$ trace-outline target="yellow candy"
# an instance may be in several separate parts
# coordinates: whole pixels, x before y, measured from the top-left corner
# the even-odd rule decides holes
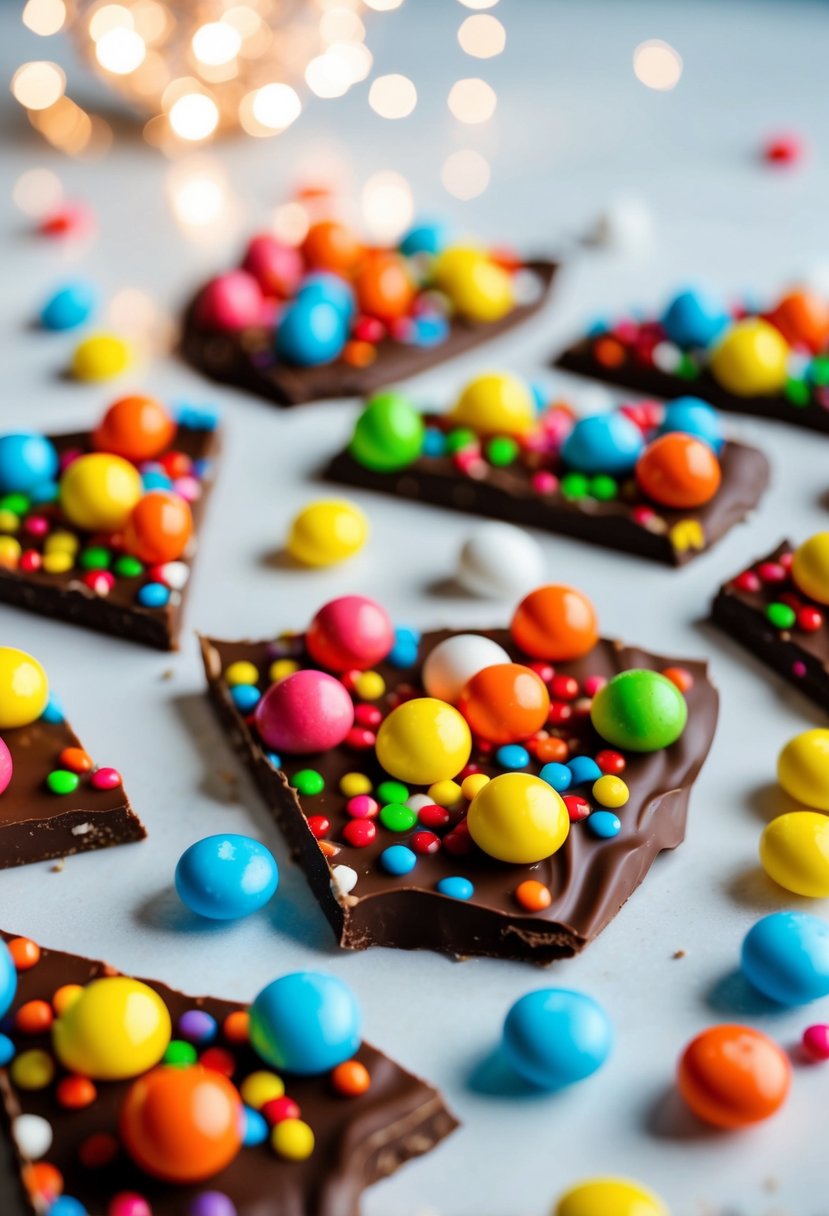
[[[72,569],[74,562],[74,557],[71,553],[58,550],[59,551],[49,552],[44,554],[42,562],[42,567],[46,573],[57,574],[64,573]]]
[[[240,660],[229,665],[224,673],[225,682],[231,687],[242,685],[257,685],[259,675],[257,667],[250,661]]]
[[[771,395],[783,389],[786,382],[789,347],[778,329],[762,319],[752,318],[738,322],[728,330],[711,355],[709,367],[714,378],[726,389],[737,396]]]
[[[8,569],[16,569],[22,552],[21,546],[17,540],[12,537],[0,537],[0,567]]]
[[[519,864],[532,864],[552,856],[566,840],[570,825],[568,813],[562,798],[550,785],[535,776],[514,772],[497,775],[481,790],[469,807],[467,822],[472,839],[487,854],[501,861]]]
[[[431,785],[428,791],[429,797],[438,805],[445,808],[450,808],[456,805],[462,798],[462,787],[455,781],[450,779],[436,782]]]
[[[362,700],[369,701],[376,700],[383,696],[386,690],[385,680],[378,672],[368,671],[359,673],[354,682],[355,691]]]
[[[365,545],[369,532],[368,522],[363,512],[353,504],[343,499],[317,501],[304,508],[294,519],[291,525],[286,544],[287,551],[298,561],[308,566],[321,567],[332,565],[352,557]]]
[[[25,726],[37,720],[45,709],[48,699],[49,688],[47,676],[42,666],[35,658],[23,651],[12,647],[0,647],[0,730]]]
[[[359,773],[347,773],[341,779],[339,785],[340,791],[346,798],[350,798],[365,794],[371,793],[373,786],[371,781],[365,774]]]
[[[469,801],[473,799],[489,781],[490,779],[486,774],[480,773],[474,773],[465,778],[461,786],[461,792],[463,797]]]
[[[536,413],[533,398],[526,384],[517,377],[502,373],[489,373],[480,376],[468,383],[448,416],[450,422],[457,427],[467,427],[481,434],[522,435],[531,431],[536,423]]]
[[[596,780],[592,787],[592,795],[602,806],[616,809],[623,806],[629,801],[629,790],[625,782],[620,778],[614,775],[606,774]]]
[[[56,1014],[60,1016],[66,1012],[72,1003],[82,995],[84,990],[82,985],[76,984],[68,984],[63,986],[53,995],[52,1002]]]
[[[410,784],[428,786],[454,777],[467,763],[471,750],[471,734],[467,723],[460,713],[451,706],[434,698],[423,697],[408,701],[394,709],[380,725],[375,745],[377,758],[384,770],[392,776]]]
[[[829,604],[829,532],[822,532],[814,535],[801,544],[794,553],[791,571],[792,577],[799,590],[814,600],[822,604]]]
[[[12,1080],[19,1088],[27,1090],[40,1090],[51,1084],[55,1074],[55,1064],[52,1058],[47,1052],[40,1050],[31,1050],[23,1052],[13,1059],[10,1070]]]
[[[57,531],[47,536],[44,546],[44,551],[48,553],[57,552],[65,552],[74,555],[80,547],[80,542],[78,537],[73,533],[62,531]]]
[[[450,300],[460,315],[473,322],[488,323],[499,320],[513,308],[515,300],[511,277],[504,269],[492,261],[483,250],[465,247],[451,247],[439,255],[435,262],[433,271],[434,283]]]
[[[829,729],[813,729],[800,734],[788,742],[779,755],[777,769],[779,783],[790,796],[807,806],[829,812]]]
[[[171,1019],[165,1003],[155,991],[139,981],[121,976],[95,980],[85,986],[83,993],[70,1005],[53,1024],[53,1045],[58,1058],[67,1069],[95,1079],[114,1080],[136,1076],[155,1066],[163,1056],[171,1038]]]
[[[269,679],[274,683],[290,675],[299,670],[299,663],[294,659],[276,659],[271,665],[269,669]]]
[[[289,1118],[279,1121],[273,1128],[271,1134],[271,1143],[278,1155],[289,1160],[298,1161],[306,1159],[313,1153],[315,1142],[314,1133],[310,1126],[301,1119]]]
[[[267,1102],[284,1096],[285,1088],[283,1081],[277,1074],[265,1071],[258,1071],[249,1075],[243,1082],[240,1088],[240,1094],[244,1103],[256,1110],[261,1109]]]
[[[94,453],[79,457],[68,467],[61,480],[60,487],[61,506],[70,520],[77,525],[91,531],[113,532],[124,527],[133,508],[143,493],[141,478],[136,468],[123,458],[105,453]]]
[[[133,352],[131,346],[121,338],[111,334],[97,334],[84,339],[75,349],[72,360],[71,370],[75,378],[86,381],[101,381],[120,376],[133,362]]]
[[[788,891],[810,898],[829,898],[829,817],[816,811],[795,811],[779,816],[766,826],[760,840],[760,858],[763,868],[770,878]]]
[[[588,1180],[575,1186],[560,1198],[554,1210],[553,1216],[670,1216],[668,1208],[656,1195],[634,1182],[622,1179],[605,1178]]]
[[[0,531],[6,533],[12,533],[17,532],[20,526],[20,517],[13,511],[5,508],[0,510]]]

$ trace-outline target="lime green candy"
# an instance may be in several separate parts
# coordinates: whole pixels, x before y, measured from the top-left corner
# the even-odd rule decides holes
[[[188,1042],[180,1040],[172,1040],[165,1051],[162,1062],[168,1066],[177,1067],[187,1067],[196,1063],[198,1059],[198,1054],[194,1046]]]
[[[78,787],[79,783],[79,779],[78,775],[70,771],[57,769],[49,773],[46,780],[50,792],[59,795],[66,795],[74,792]]]
[[[387,391],[372,398],[357,421],[349,449],[351,455],[362,467],[379,472],[392,472],[404,468],[414,462],[421,454],[425,429],[421,414],[404,395]]]
[[[637,752],[653,752],[669,746],[681,736],[687,721],[687,706],[681,691],[668,679],[655,671],[632,669],[616,675],[596,693],[591,706],[591,720],[595,729],[604,740],[617,747]]]
[[[102,546],[90,546],[81,553],[79,559],[79,564],[83,569],[90,570],[100,570],[107,569],[111,561],[112,555],[110,550]]]

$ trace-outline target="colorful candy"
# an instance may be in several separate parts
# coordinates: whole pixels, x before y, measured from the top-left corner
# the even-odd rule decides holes
[[[692,436],[708,444],[715,454],[719,455],[725,443],[724,429],[719,413],[706,402],[696,397],[689,396],[676,399],[665,406],[663,418],[657,433],[661,435],[679,432]]]
[[[469,726],[463,716],[449,704],[432,697],[422,697],[407,701],[397,707],[383,720],[377,733],[376,744],[377,759],[388,774],[410,784],[430,786],[434,783],[454,778],[469,760],[472,742]]]
[[[511,310],[515,302],[512,282],[508,273],[489,258],[484,251],[472,247],[452,246],[442,251],[436,258],[432,270],[435,286],[449,298],[455,309],[461,316],[472,322],[491,323],[500,319]]]
[[[300,292],[281,314],[276,331],[275,346],[278,357],[298,366],[316,366],[332,362],[343,352],[348,336],[347,322],[340,309],[329,300],[305,296]]]
[[[0,436],[0,493],[29,495],[40,487],[49,484],[57,475],[59,464],[57,452],[49,439],[39,433],[26,431],[15,431]]]
[[[69,1070],[96,1080],[115,1080],[133,1077],[154,1067],[164,1055],[171,1037],[171,1021],[166,1005],[153,989],[135,979],[118,976],[98,979],[87,984],[55,1021],[52,1029],[54,1050],[61,1063]]]
[[[408,313],[415,294],[415,289],[403,258],[394,252],[378,251],[367,256],[361,264],[355,276],[354,285],[359,307],[363,314],[374,317],[388,324]]]
[[[789,292],[781,298],[767,318],[780,332],[788,344],[795,347],[804,347],[814,354],[819,354],[824,348],[829,338],[829,303],[814,291],[800,289]]]
[[[325,219],[311,225],[304,239],[301,249],[308,265],[316,269],[331,271],[340,274],[346,274],[353,270],[362,255],[362,246],[352,231],[344,224],[335,220]]]
[[[313,502],[301,510],[292,520],[286,543],[287,552],[298,561],[311,567],[323,567],[335,564],[352,557],[364,547],[369,533],[369,525],[365,515],[355,504],[343,499],[332,499]]]
[[[60,485],[60,498],[62,509],[73,524],[91,531],[114,532],[125,526],[132,511],[142,494],[141,478],[135,466],[120,457],[106,453],[94,453],[81,456],[72,462],[63,474]]]
[[[469,807],[467,823],[471,837],[482,851],[501,861],[517,864],[533,864],[551,856],[562,846],[569,832],[570,822],[564,802],[551,786],[537,777],[525,773],[512,772],[498,775],[486,784],[475,797]]]
[[[300,251],[294,246],[283,243],[268,232],[251,238],[241,267],[256,279],[263,293],[272,297],[289,298],[294,294],[299,286],[303,272],[303,260]]]
[[[547,988],[528,993],[513,1004],[505,1020],[503,1031],[503,1050],[511,1066],[528,1082],[543,1089],[556,1090],[585,1079],[597,1071],[607,1060],[613,1046],[613,1031],[606,1013],[596,1001],[582,993],[559,988]]]
[[[214,920],[231,920],[249,915],[267,904],[276,892],[279,880],[277,863],[267,847],[250,837],[236,834],[221,834],[207,837],[191,845],[180,857],[175,873],[175,886],[181,900],[198,915]]]
[[[798,895],[811,898],[829,898],[829,817],[816,811],[795,811],[777,817],[764,828],[760,843],[760,858],[763,868],[770,878],[786,889]]]
[[[801,592],[821,604],[829,604],[829,532],[820,532],[810,537],[795,550],[792,561],[791,574],[794,583]]]
[[[777,912],[762,918],[750,929],[743,941],[741,955],[741,968],[749,982],[771,1000],[786,1006],[800,1005],[829,995],[829,923],[805,912]]]
[[[479,376],[467,383],[446,419],[455,427],[467,427],[480,435],[510,435],[521,436],[529,433],[536,425],[536,410],[533,396],[528,386],[516,376],[505,373],[489,373]]]
[[[65,331],[73,329],[85,323],[97,309],[99,302],[99,293],[94,284],[84,280],[77,280],[58,288],[45,302],[40,311],[40,324],[45,329],[53,331]]]
[[[372,668],[388,655],[395,642],[394,628],[385,610],[375,601],[363,596],[351,595],[337,598],[324,605],[315,615],[308,629],[305,640],[308,652],[313,660],[331,671],[344,672],[352,669],[365,670]]]
[[[272,684],[256,706],[255,717],[257,732],[268,748],[276,752],[294,755],[328,751],[342,743],[354,723],[354,709],[352,700],[341,682],[327,673],[311,669],[302,669]]]
[[[791,1067],[787,1054],[774,1042],[760,1031],[740,1025],[719,1025],[702,1032],[687,1046],[680,1059],[677,1079],[680,1094],[694,1113],[705,1122],[724,1129],[739,1129],[767,1119],[778,1111],[785,1101],[790,1087]]]
[[[356,1054],[361,1042],[362,1015],[353,993],[342,981],[332,976],[311,972],[297,972],[277,979],[260,992],[250,1008],[250,1040],[255,1050],[265,1062],[280,1070],[303,1076],[328,1072]]]
[[[176,434],[176,423],[164,405],[153,397],[135,395],[119,399],[108,408],[93,434],[93,444],[97,450],[119,456],[131,461],[139,462],[154,459],[170,446]]]
[[[370,470],[380,472],[392,472],[406,467],[420,457],[424,440],[424,426],[421,414],[404,395],[396,392],[384,392],[371,398],[358,419],[348,451],[356,462]]]
[[[0,1018],[4,1017],[11,1005],[17,989],[17,973],[12,956],[4,941],[0,941]]]
[[[131,512],[124,531],[124,545],[129,552],[147,564],[160,564],[175,561],[185,553],[193,532],[193,519],[189,505],[180,495],[171,491],[157,489],[144,494],[138,501]]]
[[[669,746],[681,736],[687,722],[688,710],[684,697],[673,682],[655,671],[630,669],[619,673],[598,690],[591,704],[591,722],[601,737],[613,746],[637,752],[652,752]]]
[[[712,376],[727,390],[737,396],[754,396],[771,395],[781,391],[786,383],[789,348],[778,329],[764,320],[756,317],[737,322],[729,329],[711,354],[709,366]]]
[[[644,447],[644,440],[640,429],[621,410],[582,418],[575,424],[562,445],[561,456],[567,466],[580,472],[591,474],[625,475],[632,471]]]
[[[422,669],[422,683],[428,695],[455,705],[462,690],[471,678],[486,667],[510,662],[509,654],[491,638],[473,634],[456,634],[440,642],[427,656]]]
[[[49,695],[48,679],[42,666],[35,658],[23,651],[12,647],[0,647],[0,730],[11,729],[28,725],[38,719],[45,710]]]
[[[465,589],[475,595],[494,598],[512,598],[539,584],[543,575],[544,559],[540,546],[526,531],[511,524],[488,520],[477,525],[464,542],[459,555],[456,571],[457,582]]]
[[[134,354],[130,344],[116,335],[104,333],[90,336],[78,344],[73,354],[71,368],[73,376],[78,380],[92,382],[102,381],[122,375],[134,361]]]
[[[238,331],[258,324],[263,318],[264,304],[261,287],[256,278],[245,270],[235,270],[215,278],[206,284],[200,293],[197,306],[198,320],[206,327],[219,330]]]
[[[811,1059],[822,1062],[829,1060],[829,1025],[822,1023],[818,1023],[805,1028],[802,1038],[803,1049]]]
[[[558,662],[581,658],[592,650],[598,640],[598,626],[595,611],[591,602],[584,594],[574,588],[562,585],[547,585],[530,592],[517,606],[511,622],[510,631],[514,641],[524,652],[534,658]]]
[[[536,673],[526,666],[508,662],[486,667],[474,675],[463,688],[457,701],[457,705],[475,736],[496,744],[507,744],[529,738],[545,725],[550,705],[550,699],[546,686]]]
[[[721,472],[719,461],[707,442],[679,432],[671,432],[656,439],[644,450],[636,465],[636,480],[643,492],[655,502],[676,509],[689,509],[701,506],[713,498],[720,486]]]
[[[684,349],[707,347],[720,336],[729,324],[729,317],[719,300],[702,288],[681,290],[671,301],[662,316],[661,323],[669,339]]]
[[[829,730],[816,728],[797,735],[786,744],[779,754],[777,765],[777,777],[782,788],[793,798],[809,807],[829,812]]]
[[[657,1196],[637,1183],[626,1179],[612,1178],[598,1178],[581,1182],[566,1192],[558,1201],[553,1216],[670,1216],[667,1207]]]

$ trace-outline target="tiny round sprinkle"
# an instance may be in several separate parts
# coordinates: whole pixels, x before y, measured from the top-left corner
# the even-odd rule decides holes
[[[374,798],[367,794],[359,794],[349,799],[345,807],[347,814],[354,818],[361,819],[375,819],[379,812],[379,804]]]
[[[41,1116],[29,1114],[21,1114],[14,1118],[11,1129],[13,1139],[22,1156],[31,1160],[35,1160],[45,1155],[51,1147],[53,1140],[52,1127],[48,1120]]]
[[[131,555],[122,555],[117,558],[113,566],[113,571],[118,578],[135,578],[140,576],[144,570],[144,565],[140,560]]]
[[[600,501],[613,501],[618,495],[618,483],[612,476],[601,474],[591,478],[589,484],[589,495]]]
[[[15,1029],[23,1034],[34,1035],[48,1032],[52,1025],[54,1018],[52,1006],[47,1001],[36,999],[24,1003],[18,1009],[14,1017]]]
[[[79,778],[76,773],[62,769],[56,769],[49,773],[46,780],[47,787],[53,794],[60,795],[67,795],[72,793],[78,788],[79,782]]]
[[[404,804],[393,803],[383,807],[380,812],[380,821],[387,830],[394,832],[407,832],[416,824],[418,816],[416,812]]]
[[[268,673],[270,681],[274,683],[292,674],[299,670],[300,665],[297,661],[292,659],[282,658],[274,661],[271,665]]]
[[[318,771],[311,769],[297,771],[291,779],[291,783],[302,796],[315,796],[323,792],[325,785],[324,779]]]
[[[379,860],[382,868],[392,876],[402,876],[411,872],[415,867],[417,858],[414,852],[404,845],[394,845],[385,849],[380,855]]]
[[[442,879],[436,884],[436,888],[439,893],[454,899],[465,901],[470,899],[474,892],[474,886],[469,880],[461,876],[450,876]]]
[[[360,698],[366,701],[374,701],[383,696],[386,690],[385,681],[379,673],[372,671],[360,672],[355,681],[355,691]]]
[[[62,986],[56,990],[52,997],[52,1006],[57,1016],[61,1016],[67,1011],[70,1006],[83,993],[83,986],[76,984],[68,984]]]
[[[227,1195],[219,1191],[203,1191],[187,1207],[186,1216],[238,1216],[238,1209]]]
[[[29,1090],[40,1090],[50,1085],[54,1077],[55,1071],[55,1065],[52,1057],[47,1052],[35,1049],[21,1053],[15,1057],[10,1068],[11,1078],[15,1085],[22,1089]]]
[[[496,763],[506,770],[513,771],[526,768],[530,762],[530,755],[526,748],[519,744],[507,744],[498,748],[495,754]]]
[[[419,854],[432,855],[439,852],[441,845],[440,838],[433,832],[426,830],[419,830],[410,837],[409,843],[414,852]]]
[[[552,901],[552,896],[548,887],[536,880],[525,880],[515,889],[514,896],[519,905],[528,911],[541,911],[549,907]]]
[[[766,610],[766,616],[769,622],[776,628],[782,630],[787,630],[793,627],[796,621],[796,612],[789,605],[778,602],[774,602],[769,604]]]
[[[138,591],[136,597],[137,601],[142,607],[153,608],[160,608],[166,606],[170,598],[170,589],[160,582],[150,582],[143,585]]]
[[[329,833],[331,826],[330,822],[327,817],[320,815],[308,816],[307,823],[308,827],[315,839],[321,840]]]
[[[244,1119],[243,1142],[245,1146],[250,1147],[264,1143],[268,1139],[269,1130],[267,1122],[259,1112],[245,1105],[244,1110]]]
[[[571,771],[567,765],[557,762],[552,762],[544,765],[539,774],[540,778],[551,786],[557,792],[561,794],[568,790],[572,784],[573,778]]]
[[[58,1104],[67,1109],[82,1109],[90,1105],[96,1100],[97,1092],[95,1085],[89,1078],[81,1076],[66,1076],[61,1079],[56,1088],[55,1094]]]
[[[245,1078],[240,1087],[240,1094],[244,1103],[256,1110],[260,1110],[266,1102],[283,1096],[285,1091],[284,1083],[277,1074],[265,1071],[256,1071]]]
[[[444,808],[432,803],[430,803],[419,808],[418,813],[418,818],[421,825],[428,829],[439,830],[447,826],[450,821],[450,816],[448,811]]]
[[[342,831],[342,837],[345,842],[355,848],[362,848],[367,847],[375,840],[377,833],[376,825],[372,819],[351,819],[344,827]]]
[[[457,805],[462,799],[462,793],[461,786],[453,780],[446,780],[435,783],[429,787],[428,795],[438,806],[451,807]]]
[[[0,1033],[0,1067],[6,1067],[14,1057],[15,1053],[15,1046],[12,1040],[4,1034]]]
[[[340,780],[339,788],[342,795],[347,798],[352,798],[357,796],[371,793],[373,787],[371,781],[365,774],[353,772],[345,774]]]
[[[232,687],[230,691],[231,699],[234,705],[239,712],[244,715],[251,713],[258,703],[261,698],[259,690],[255,686],[247,684],[239,684]]]
[[[563,497],[568,500],[577,501],[588,496],[589,490],[589,479],[581,473],[568,473],[561,479],[560,486],[560,490]]]
[[[595,757],[597,765],[603,774],[620,775],[625,771],[626,765],[625,757],[620,753],[611,749],[606,749],[599,752]]]
[[[368,1091],[371,1083],[370,1075],[368,1069],[359,1060],[348,1060],[335,1067],[331,1074],[331,1082],[335,1092],[346,1097],[357,1097]]]
[[[200,1045],[208,1044],[214,1041],[218,1032],[218,1025],[215,1018],[204,1010],[192,1009],[184,1012],[178,1020],[177,1031],[183,1040]]]
[[[94,766],[91,758],[85,750],[79,747],[70,747],[64,749],[60,754],[59,761],[62,767],[76,773],[79,773],[91,771]]]
[[[601,771],[594,758],[584,755],[577,755],[567,762],[567,767],[571,774],[571,785],[575,787],[593,783],[601,777]]]
[[[824,623],[824,617],[819,609],[809,606],[804,606],[799,609],[797,613],[797,628],[805,632],[816,632],[822,628]]]
[[[562,797],[571,822],[579,822],[591,815],[591,808],[589,803],[582,797],[578,795],[571,795],[567,794]]]
[[[173,1040],[168,1044],[163,1057],[163,1063],[172,1067],[189,1067],[197,1062],[198,1054],[194,1046],[190,1043],[180,1040]]]
[[[599,804],[607,808],[617,809],[623,806],[629,801],[629,790],[627,784],[619,777],[609,774],[605,774],[595,781],[592,787],[592,795]]]
[[[230,1052],[220,1047],[209,1047],[200,1054],[199,1061],[204,1068],[220,1073],[229,1078],[235,1073],[237,1065],[236,1057]]]
[[[271,1100],[262,1107],[261,1112],[270,1125],[274,1126],[286,1119],[299,1119],[301,1115],[301,1110],[298,1104],[288,1096],[283,1096]]]
[[[313,1131],[309,1125],[300,1119],[286,1119],[275,1126],[271,1133],[271,1144],[278,1155],[288,1160],[297,1161],[305,1160],[313,1153],[315,1140]]]
[[[227,1041],[236,1044],[247,1043],[249,1038],[249,1013],[245,1010],[237,1010],[227,1015],[222,1026],[222,1033]]]
[[[108,568],[111,561],[112,555],[110,550],[102,546],[91,546],[80,553],[78,559],[78,563],[80,567],[86,570],[103,570]]]
[[[513,463],[517,457],[519,449],[516,441],[508,436],[498,436],[491,439],[486,447],[486,454],[491,464],[497,467],[504,467]]]
[[[391,781],[386,780],[380,783],[376,790],[376,796],[381,804],[400,803],[405,803],[410,791],[406,786],[399,782]]]
[[[591,832],[596,836],[603,839],[609,839],[615,837],[621,829],[621,820],[609,810],[593,811],[588,818],[587,825]]]
[[[665,668],[661,673],[664,677],[668,679],[685,695],[691,690],[694,684],[694,676],[686,669],[678,666]]]
[[[111,767],[100,767],[91,776],[90,783],[96,790],[111,790],[119,787],[122,783],[122,778],[119,771]]]
[[[239,660],[232,663],[225,669],[224,676],[225,681],[231,688],[240,685],[256,685],[260,675],[257,668],[252,662],[245,660]]]

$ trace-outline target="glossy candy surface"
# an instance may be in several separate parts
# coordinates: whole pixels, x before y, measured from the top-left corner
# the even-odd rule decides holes
[[[0,794],[5,792],[12,780],[14,769],[14,762],[10,751],[6,743],[0,738]]]
[[[572,469],[589,474],[600,474],[623,475],[631,472],[644,447],[644,441],[641,430],[624,414],[618,411],[605,414],[598,414],[583,418],[577,421],[562,445],[561,454],[564,463]]]
[[[407,314],[414,297],[414,287],[403,259],[395,252],[376,252],[366,258],[358,269],[354,282],[358,305],[362,313],[388,323]]]
[[[40,311],[40,324],[45,329],[53,331],[67,331],[82,325],[93,315],[99,304],[99,293],[94,284],[84,280],[76,280],[57,289],[44,303]]]
[[[467,383],[447,418],[455,427],[467,427],[481,435],[523,435],[529,433],[536,424],[536,409],[532,394],[526,383],[516,376],[505,373],[488,373],[479,376]]]
[[[53,444],[46,436],[33,431],[14,431],[0,436],[0,494],[20,493],[28,495],[39,487],[52,481],[58,472],[58,456]]]
[[[311,657],[322,666],[332,671],[343,672],[352,669],[366,670],[373,667],[388,655],[395,642],[394,628],[385,610],[374,600],[358,595],[348,595],[329,601],[315,615],[306,634],[306,646]]]
[[[47,705],[49,694],[49,685],[45,671],[37,659],[23,651],[12,647],[0,647],[0,730],[26,726],[40,717]]]
[[[249,915],[268,903],[278,889],[279,873],[275,858],[265,846],[250,837],[236,834],[221,834],[207,837],[191,845],[182,855],[176,867],[175,880],[176,889],[183,902],[198,915],[215,920],[231,920]]]
[[[763,868],[770,878],[787,890],[808,898],[829,898],[829,817],[816,811],[795,811],[777,817],[764,828],[760,843],[760,857]]]
[[[591,708],[591,722],[602,738],[614,746],[638,752],[651,752],[667,747],[681,736],[687,721],[687,706],[683,695],[669,679],[654,671],[631,669],[616,675],[595,694]]]
[[[4,1017],[11,1005],[17,989],[17,972],[13,959],[5,942],[0,941],[0,1018]]]
[[[433,282],[449,299],[458,313],[470,322],[491,323],[506,315],[514,305],[514,294],[511,280],[507,272],[490,259],[485,251],[473,247],[449,246],[438,255],[433,266]]]
[[[513,772],[496,776],[477,793],[469,808],[467,822],[470,834],[477,845],[488,855],[501,861],[519,864],[533,864],[553,855],[565,841],[571,826],[566,807],[558,793],[547,782],[528,774]]]
[[[680,432],[704,441],[718,456],[725,443],[724,428],[718,412],[706,402],[698,398],[689,396],[678,398],[666,404],[662,421],[658,429],[658,435]]]
[[[407,701],[395,708],[382,722],[377,733],[376,750],[378,761],[386,772],[403,782],[426,786],[455,777],[468,761],[471,750],[471,736],[469,727],[463,716],[449,704],[432,697],[422,697]]]
[[[801,289],[786,293],[768,316],[768,320],[780,331],[784,338],[790,345],[803,347],[815,354],[821,351],[829,338],[829,303],[821,296],[813,291]]]
[[[193,531],[193,519],[189,505],[180,495],[171,491],[158,489],[149,491],[140,498],[131,512],[124,533],[124,543],[126,550],[147,564],[154,564],[175,561],[185,553]]]
[[[657,1196],[637,1183],[626,1179],[612,1178],[595,1178],[577,1184],[560,1197],[554,1210],[553,1216],[669,1216],[668,1209]]]
[[[349,448],[350,455],[362,466],[373,471],[390,472],[406,467],[419,457],[423,448],[424,426],[421,414],[403,394],[395,392],[384,392],[371,398],[358,419]]]
[[[816,728],[801,733],[789,741],[780,752],[777,764],[777,777],[782,788],[792,797],[806,806],[829,812],[829,729]]]
[[[760,919],[745,936],[741,952],[741,968],[748,981],[768,998],[784,1006],[797,1006],[829,995],[829,923],[806,912],[785,911],[773,913]]]
[[[540,546],[526,531],[511,524],[495,521],[486,521],[477,525],[464,542],[459,555],[456,571],[457,580],[464,589],[482,597],[495,598],[511,598],[521,595],[541,582],[544,569],[544,558]]]
[[[245,270],[234,270],[215,278],[205,285],[200,294],[197,309],[200,321],[208,327],[220,330],[236,331],[256,325],[261,321],[263,312],[262,290],[256,278]]]
[[[253,1047],[267,1063],[280,1070],[301,1075],[314,1075],[328,1071],[352,1057],[360,1047],[362,1026],[361,1012],[351,989],[334,976],[311,972],[297,972],[277,979],[260,992],[250,1008],[250,1036]]]
[[[508,653],[500,645],[490,638],[475,634],[456,634],[439,643],[430,653],[423,664],[422,679],[425,690],[429,695],[452,704],[456,703],[464,687],[475,674],[495,664],[508,664],[510,660]]]
[[[72,462],[63,474],[60,484],[60,503],[68,518],[77,526],[93,531],[112,532],[124,527],[143,490],[140,476],[135,466],[118,456],[102,453],[93,453],[81,456]]]
[[[255,716],[256,728],[263,741],[272,751],[296,755],[325,751],[342,743],[354,723],[354,708],[351,698],[342,683],[327,673],[311,669],[301,669],[271,685],[256,705]]]
[[[369,533],[368,522],[363,512],[354,504],[344,499],[330,499],[313,502],[301,510],[292,521],[286,543],[287,552],[302,564],[314,567],[324,567],[336,564],[353,556],[364,547]]]
[[[663,314],[661,322],[670,340],[683,348],[706,348],[723,332],[729,322],[729,317],[719,300],[705,290],[697,288],[683,290],[674,297]]]
[[[549,988],[529,993],[514,1003],[505,1020],[503,1032],[503,1050],[513,1068],[526,1080],[540,1088],[554,1090],[588,1078],[603,1065],[611,1052],[613,1041],[612,1027],[605,1011],[596,1001],[582,993],[565,989]]]
[[[724,1129],[739,1129],[761,1121],[776,1113],[784,1103],[790,1087],[791,1066],[787,1055],[776,1043],[758,1030],[740,1025],[719,1025],[702,1032],[686,1048],[679,1062],[678,1079],[679,1092],[693,1112],[705,1122]]]
[[[93,434],[93,444],[98,451],[107,452],[136,462],[150,460],[159,455],[171,444],[176,433],[176,423],[164,405],[153,397],[135,395],[119,399],[108,408]]]
[[[475,736],[495,744],[506,744],[527,739],[543,727],[546,722],[550,704],[547,688],[538,675],[529,668],[520,664],[508,662],[488,666],[471,677],[460,693],[457,704]]]
[[[677,432],[661,435],[648,445],[636,464],[636,480],[646,495],[656,502],[672,508],[689,509],[701,506],[710,501],[718,491],[721,481],[721,471],[719,461],[708,443],[693,436]]]
[[[796,549],[792,561],[791,574],[794,582],[801,592],[822,604],[829,604],[829,532],[825,531],[812,535]]]
[[[113,334],[104,333],[90,336],[79,343],[73,354],[71,368],[73,376],[78,380],[90,382],[102,381],[122,375],[134,360],[133,348],[126,341]]]
[[[592,603],[581,591],[565,585],[547,585],[534,589],[517,606],[511,622],[510,631],[514,641],[530,657],[554,662],[580,658],[591,651],[598,640],[598,623]]]
[[[278,322],[276,333],[276,350],[279,357],[298,366],[316,366],[332,362],[341,354],[348,337],[347,323],[340,309],[329,300],[303,296],[301,292],[285,309]]]
[[[737,396],[756,396],[769,395],[779,392],[785,386],[789,349],[786,341],[775,327],[760,318],[750,318],[736,323],[726,333],[712,353],[709,366],[712,374],[723,387]]]
[[[56,1055],[68,1070],[98,1080],[113,1080],[133,1077],[155,1066],[162,1057],[170,1041],[171,1023],[167,1007],[155,991],[139,981],[122,976],[98,979],[87,984],[53,1023],[53,1042]]]
[[[243,269],[256,279],[263,293],[270,296],[286,298],[294,294],[300,283],[303,271],[303,261],[299,250],[294,246],[285,244],[269,233],[255,235],[249,242],[243,263]]]

